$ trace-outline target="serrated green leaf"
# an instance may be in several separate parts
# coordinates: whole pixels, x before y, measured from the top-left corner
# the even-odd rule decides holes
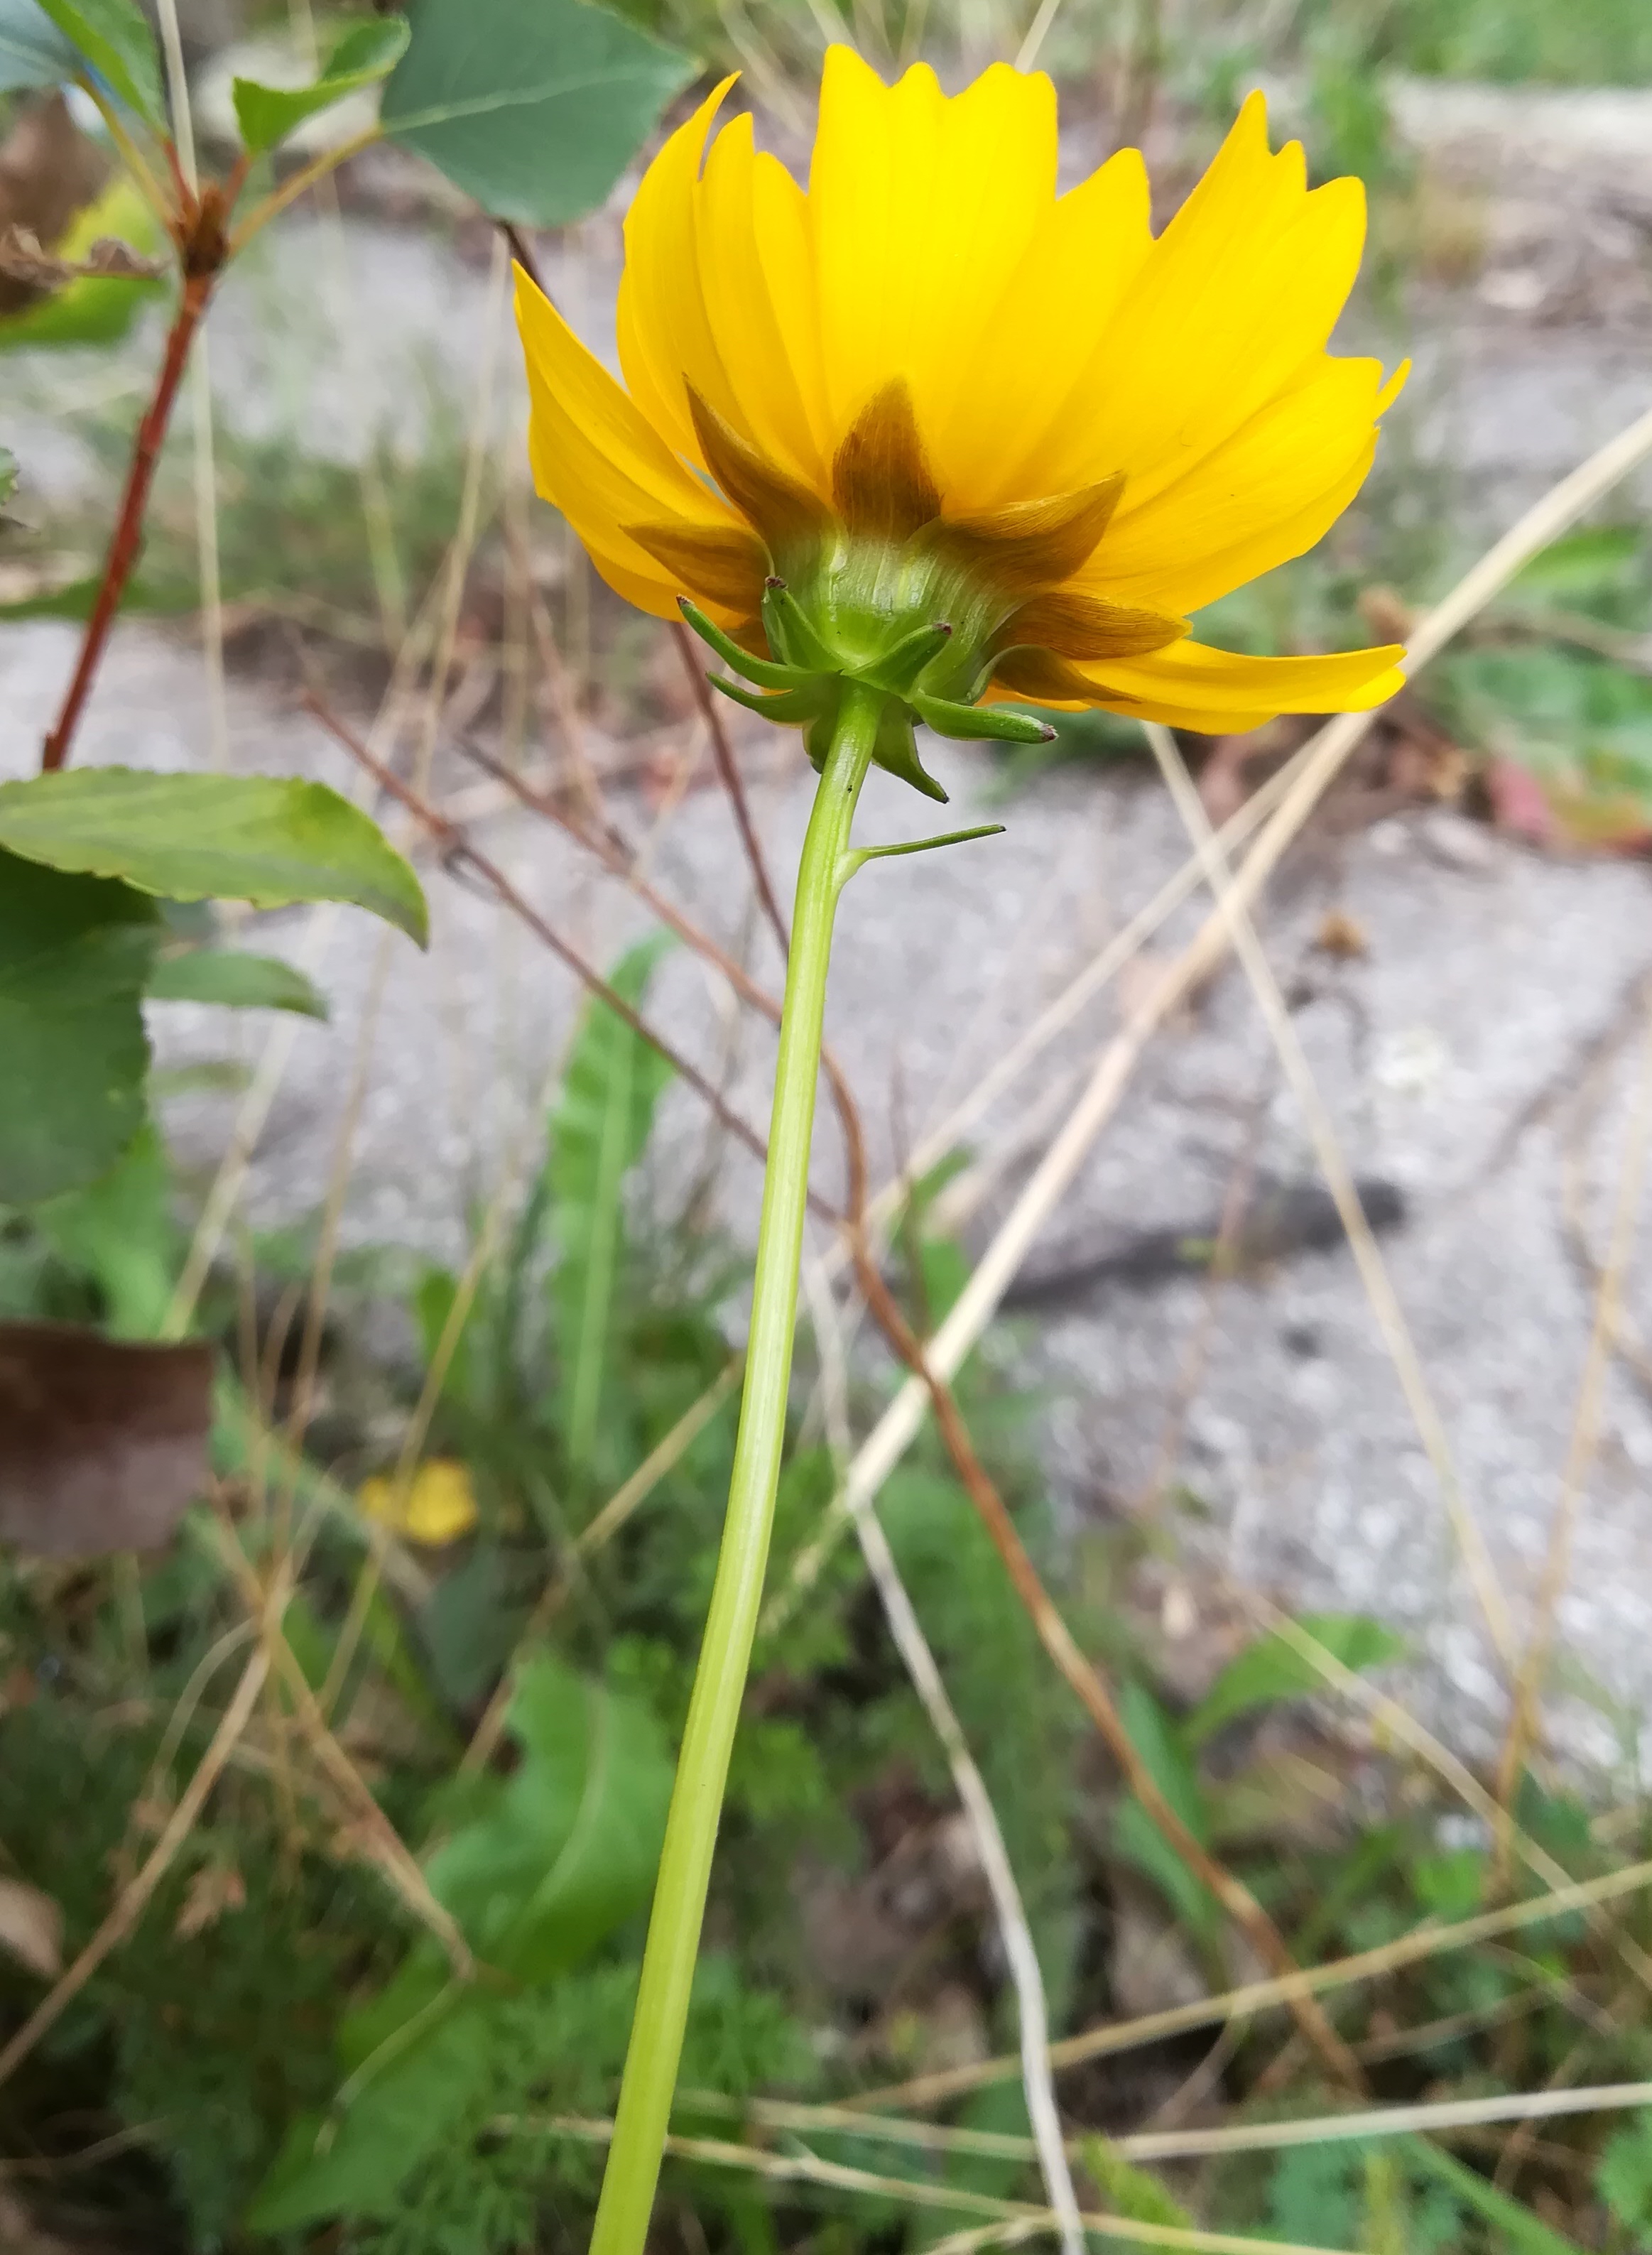
[[[0,1204],[29,1205],[92,1183],[115,1163],[144,1122],[148,1050],[139,1001],[159,929],[158,912],[144,894],[100,878],[60,874],[0,850]]]
[[[0,94],[59,83],[74,76],[80,62],[75,51],[35,0],[0,0]]]
[[[62,870],[118,877],[143,891],[172,899],[234,898],[264,908],[327,899],[351,903],[380,916],[425,945],[428,913],[417,877],[368,817],[326,785],[293,779],[157,773],[115,768],[86,768],[0,784],[0,847]]]
[[[403,16],[375,18],[350,28],[336,45],[317,79],[306,88],[290,89],[273,88],[238,77],[233,82],[232,95],[238,126],[248,151],[257,155],[275,146],[303,122],[351,93],[377,82],[392,69],[408,46],[410,27]]]
[[[1258,1708],[1325,1690],[1326,1678],[1279,1633],[1270,1633],[1245,1649],[1221,1672],[1207,1695],[1182,1725],[1186,1743],[1199,1746],[1228,1723]],[[1404,1639],[1379,1621],[1362,1615],[1312,1614],[1302,1616],[1297,1626],[1346,1668],[1360,1673],[1398,1657],[1405,1649]]]
[[[496,218],[528,226],[564,225],[600,206],[671,97],[693,75],[689,60],[587,0],[489,0],[482,17],[474,0],[410,0],[411,42],[386,87],[380,118],[387,137],[423,154]]]
[[[146,991],[150,999],[223,1004],[228,1007],[278,1008],[325,1021],[329,1015],[327,1000],[304,973],[281,959],[226,950],[194,949],[162,957],[156,962]]]
[[[40,0],[40,5],[53,25],[118,99],[158,133],[166,131],[159,55],[152,32],[135,0]]]
[[[549,1286],[555,1323],[563,1434],[570,1460],[582,1470],[600,1469],[594,1463],[610,1370],[616,1289],[623,1253],[624,1180],[646,1145],[658,1098],[669,1078],[669,1066],[603,1002],[593,998],[569,1056],[552,1120],[546,1174],[558,1258]],[[639,1006],[666,942],[657,937],[631,950],[609,973],[609,985],[632,1007]]]

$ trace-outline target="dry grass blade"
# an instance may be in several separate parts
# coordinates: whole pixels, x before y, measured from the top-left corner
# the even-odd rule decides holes
[[[1192,941],[1163,973],[1099,1057],[1079,1099],[1025,1185],[926,1351],[932,1369],[950,1379],[984,1331],[1026,1253],[1072,1181],[1096,1136],[1114,1112],[1142,1052],[1171,1011],[1207,977],[1227,951],[1227,917],[1214,910]],[[1652,453],[1651,409],[1543,496],[1417,626],[1409,649],[1412,675],[1490,601],[1520,568]],[[1373,711],[1340,715],[1317,734],[1234,879],[1234,903],[1248,911],[1336,774],[1377,717]],[[795,1560],[788,1585],[770,1608],[770,1626],[810,1586],[854,1500],[874,1495],[920,1430],[928,1403],[927,1389],[914,1377],[905,1383],[856,1454],[837,1521]]]
[[[1300,1971],[1290,1980],[1270,1978],[1125,2022],[1105,2025],[1059,2041],[1051,2047],[1051,2063],[1058,2069],[1134,2048],[1192,2028],[1213,2025],[1284,2005],[1292,1992],[1305,1988],[1320,1994],[1374,1978],[1447,1952],[1467,1947],[1576,1911],[1585,1911],[1652,1886],[1651,1859],[1451,1924],[1427,1923],[1389,1943]],[[931,2105],[1015,2075],[1018,2062],[1008,2055],[936,2072],[861,2094],[856,2104],[865,2109]]]
[[[686,2160],[748,2170],[774,2181],[810,2182],[883,2200],[902,2200],[921,2208],[953,2209],[1052,2230],[1058,2223],[1054,2211],[928,2181],[884,2176],[825,2160],[805,2151],[785,2154],[726,2140],[674,2135],[666,2139],[666,2153]],[[1186,2251],[1186,2255],[1346,2255],[1318,2245],[1153,2223],[1111,2214],[1082,2211],[1079,2218],[1085,2234],[1139,2246]],[[489,2126],[499,2133],[528,2129],[603,2144],[612,2136],[612,2123],[600,2118],[558,2116],[546,2118],[499,2118]]]
[[[1085,2242],[1050,2069],[1048,2008],[1038,1958],[994,1804],[974,1757],[882,1528],[869,1510],[858,1519],[856,1529],[864,1559],[896,1647],[944,1753],[987,1879],[1016,1996],[1020,2027],[1023,2083],[1037,2157],[1065,2255],[1079,2255]],[[820,1264],[805,1261],[804,1273],[821,1359],[828,1433],[840,1464],[848,1452],[847,1376],[840,1326]]]
[[[1157,765],[1201,861],[1228,939],[1241,965],[1306,1126],[1317,1160],[1348,1239],[1368,1300],[1442,1492],[1454,1534],[1494,1642],[1507,1666],[1515,1666],[1517,1647],[1513,1622],[1485,1539],[1461,1490],[1446,1434],[1383,1260],[1366,1217],[1335,1129],[1248,911],[1237,897],[1229,868],[1171,735],[1156,723],[1142,724]]]
[[[1639,1219],[1652,1126],[1652,1008],[1648,1008],[1637,1089],[1627,1129],[1611,1234],[1596,1293],[1594,1315],[1535,1616],[1516,1684],[1512,1714],[1499,1766],[1499,1862],[1506,1862],[1508,1823],[1523,1771],[1526,1751],[1536,1733],[1538,1704],[1554,1640],[1557,1612],[1569,1578],[1573,1528],[1599,1444],[1605,1387],[1620,1328],[1623,1288]]]
[[[106,1958],[128,1938],[193,1828],[253,1711],[268,1672],[269,1656],[262,1645],[250,1654],[234,1694],[194,1774],[141,1868],[119,1894],[109,1913],[81,1951],[0,2052],[0,2083],[4,2082],[56,2021]]]
[[[1132,2133],[1108,2139],[1109,2147],[1120,2157],[1135,2163],[1192,2159],[1240,2152],[1267,2152],[1300,2146],[1459,2130],[1508,2122],[1534,2122],[1568,2116],[1632,2111],[1652,2104],[1652,2082],[1636,2082],[1570,2089],[1492,2094],[1293,2118]],[[926,2152],[1030,2161],[1037,2151],[1032,2139],[1023,2134],[985,2132],[863,2111],[851,2104],[819,2105],[758,2099],[721,2102],[702,2094],[683,2094],[698,2107],[726,2111],[762,2130],[850,2137]],[[1081,2158],[1085,2139],[1073,2138],[1067,2144],[1073,2159]]]
[[[1506,1824],[1513,1852],[1550,1888],[1570,1886],[1572,1877],[1557,1860],[1511,1819],[1470,1769],[1401,1704],[1348,1667],[1291,1616],[1262,1599],[1250,1603],[1273,1634],[1287,1644],[1331,1685],[1364,1708],[1379,1727],[1417,1754],[1485,1824],[1492,1836]],[[1590,1913],[1590,1925],[1605,1935],[1641,1984],[1652,1990],[1652,1956],[1600,1912]]]

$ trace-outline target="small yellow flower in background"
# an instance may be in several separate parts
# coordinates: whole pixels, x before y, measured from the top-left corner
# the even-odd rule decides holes
[[[1300,145],[1270,153],[1263,97],[1253,94],[1202,181],[1156,239],[1141,154],[1122,151],[1083,184],[1058,197],[1056,98],[1049,79],[995,65],[955,98],[920,64],[889,88],[848,48],[828,52],[808,190],[754,144],[749,116],[710,133],[727,81],[663,146],[629,213],[617,320],[622,389],[523,274],[517,296],[532,397],[531,453],[538,489],[568,517],[610,586],[653,615],[687,614],[777,719],[802,720],[817,764],[831,738],[835,678],[868,679],[901,709],[876,757],[931,790],[910,750],[911,713],[947,734],[1012,734],[976,700],[1093,706],[1208,732],[1245,730],[1277,713],[1368,707],[1399,686],[1398,647],[1281,659],[1236,656],[1192,639],[1187,615],[1314,544],[1353,498],[1372,462],[1378,419],[1405,376],[1324,348],[1355,277],[1364,239],[1364,192],[1353,179],[1308,190]]]
[[[402,1493],[394,1479],[378,1474],[362,1483],[356,1500],[363,1515],[414,1542],[434,1547],[449,1544],[472,1530],[479,1517],[474,1488],[467,1467],[454,1460],[433,1459],[420,1465]]]

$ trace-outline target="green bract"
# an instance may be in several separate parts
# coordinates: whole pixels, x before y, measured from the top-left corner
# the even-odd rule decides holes
[[[845,536],[823,551],[815,566],[796,583],[771,577],[763,597],[762,618],[770,657],[759,657],[740,645],[686,598],[678,599],[688,623],[753,690],[714,675],[713,685],[735,701],[780,723],[802,725],[807,756],[821,771],[836,730],[846,685],[853,682],[882,697],[873,761],[930,797],[945,803],[948,794],[921,764],[915,742],[915,722],[951,738],[1047,742],[1055,733],[1048,724],[1018,710],[975,705],[991,666],[991,639],[1001,607],[945,558]]]

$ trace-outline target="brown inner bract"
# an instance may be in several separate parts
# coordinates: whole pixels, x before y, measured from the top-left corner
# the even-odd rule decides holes
[[[995,637],[997,685],[1023,694],[1088,702],[1095,691],[1072,664],[1148,654],[1177,640],[1189,630],[1185,619],[1067,591],[1061,585],[1090,559],[1105,534],[1124,488],[1122,473],[1073,492],[949,520],[919,432],[909,389],[899,378],[880,389],[859,415],[832,461],[832,505],[763,459],[690,386],[688,406],[708,471],[752,530],[644,523],[626,528],[634,539],[700,596],[749,625],[758,617],[766,578],[805,568],[837,525],[861,540],[928,552],[1002,601],[1006,613]]]

